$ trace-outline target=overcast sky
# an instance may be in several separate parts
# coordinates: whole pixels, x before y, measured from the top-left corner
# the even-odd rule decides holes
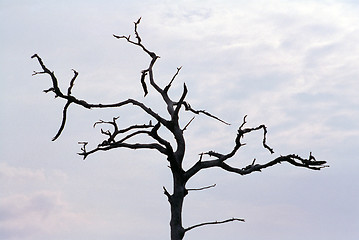
[[[184,227],[206,221],[221,220],[233,217],[245,218],[246,222],[204,227],[193,230],[186,235],[186,239],[300,240],[304,239],[349,240],[359,239],[359,158],[359,1],[342,0],[192,1],[186,0],[164,1],[42,1],[0,0],[0,114],[0,239],[13,240],[99,240],[118,240],[169,239],[169,205],[161,187],[172,188],[171,176],[165,158],[156,152],[120,149],[91,155],[84,161],[76,154],[81,150],[78,141],[89,141],[89,146],[96,146],[102,139],[99,127],[91,127],[98,119],[108,120],[120,115],[119,123],[124,127],[132,123],[146,123],[151,119],[136,108],[128,107],[108,111],[100,110],[88,110],[75,106],[70,107],[67,125],[61,137],[55,142],[51,141],[61,123],[63,101],[43,92],[52,85],[48,76],[31,76],[32,72],[42,70],[36,60],[29,58],[35,53],[40,55],[48,68],[54,71],[60,82],[60,86],[65,92],[75,68],[79,73],[73,94],[92,103],[117,102],[131,97],[144,102],[161,114],[161,100],[152,89],[144,100],[140,82],[140,71],[148,66],[149,57],[138,48],[112,36],[133,34],[133,22],[143,16],[139,29],[144,44],[161,57],[155,65],[155,78],[161,86],[167,84],[178,67],[183,67],[172,88],[171,95],[177,98],[181,93],[184,81],[189,89],[187,100],[194,108],[205,109],[231,123],[229,127],[205,116],[197,116],[185,133],[188,145],[185,167],[191,166],[198,158],[199,153],[210,150],[225,152],[230,151],[238,127],[247,114],[247,127],[254,127],[264,123],[268,128],[267,142],[276,152],[272,155],[261,147],[261,133],[256,133],[243,139],[247,144],[230,163],[238,167],[247,166],[255,157],[261,164],[280,155],[295,153],[307,158],[310,151],[318,159],[328,161],[330,167],[319,171],[297,168],[287,164],[282,164],[245,177],[214,169],[203,171],[188,183],[188,187],[196,188],[217,184],[216,188],[188,194],[184,207]],[[192,116],[186,113],[182,119],[184,125]]]

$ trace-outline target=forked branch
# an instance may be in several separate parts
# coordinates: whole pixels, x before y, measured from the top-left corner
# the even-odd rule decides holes
[[[113,121],[105,121],[101,120],[95,123],[94,127],[99,124],[108,124],[113,125],[114,129],[111,133],[110,129],[105,131],[101,128],[101,133],[109,137],[106,139],[95,148],[89,151],[86,150],[85,145],[82,149],[81,148],[82,152],[78,154],[81,155],[85,158],[89,155],[98,151],[107,151],[111,149],[120,147],[134,149],[143,149],[147,148],[152,149],[156,149],[160,152],[166,155],[169,155],[173,153],[170,143],[165,140],[158,135],[158,131],[160,127],[160,123],[153,125],[151,121],[147,124],[139,125],[132,125],[126,128],[120,129],[119,128],[116,121],[118,118],[113,117]],[[136,136],[143,134],[149,136],[153,139],[157,141],[157,143],[127,143],[125,142]],[[127,132],[127,135],[122,136],[120,139],[116,140],[116,137]],[[147,129],[150,128],[150,130],[140,130],[143,129]],[[132,131],[136,129],[138,131]]]
[[[233,157],[244,144],[241,141],[245,134],[255,131],[263,129],[263,138],[262,143],[263,147],[267,149],[270,153],[274,153],[273,149],[267,145],[266,140],[267,129],[265,125],[261,125],[257,127],[251,128],[243,128],[246,123],[246,116],[245,116],[242,123],[237,131],[237,135],[235,139],[235,144],[233,148],[229,153],[225,154],[219,153],[212,150],[199,155],[201,156],[198,162],[185,172],[185,179],[188,180],[198,172],[204,169],[215,167],[219,167],[226,171],[236,173],[241,175],[245,175],[249,174],[253,172],[259,172],[263,169],[283,162],[287,162],[294,166],[307,168],[313,170],[319,170],[329,166],[325,165],[327,161],[317,161],[311,152],[307,160],[306,159],[294,154],[290,154],[285,156],[281,156],[276,158],[275,159],[264,164],[255,164],[256,160],[254,160],[251,164],[241,168],[233,167],[226,163],[226,160]],[[202,159],[203,155],[207,155],[215,159],[204,161]]]
[[[44,64],[41,58],[36,54],[35,54],[30,58],[37,58],[37,59],[41,66],[43,70],[42,72],[38,72],[34,71],[33,75],[42,74],[49,74],[51,77],[53,85],[52,87],[43,91],[46,93],[50,92],[50,91],[55,93],[55,97],[67,98],[67,102],[63,108],[63,112],[62,121],[59,129],[55,136],[53,137],[52,141],[55,141],[61,134],[65,126],[67,118],[67,111],[69,107],[72,102],[75,102],[76,98],[74,98],[71,94],[75,81],[78,75],[78,72],[73,69],[74,75],[70,82],[67,92],[67,95],[64,95],[61,91],[58,86],[57,78],[55,77],[54,72],[51,72]],[[83,100],[78,100],[79,103]]]
[[[131,35],[127,36],[122,35],[122,36],[117,35],[113,34],[114,37],[120,39],[122,38],[127,40],[130,43],[136,45],[140,47],[149,55],[153,58],[158,58],[158,57],[155,53],[150,51],[143,45],[141,41],[142,41],[137,30],[138,25],[140,24],[141,18],[141,16],[135,23],[134,21],[135,27],[135,34],[137,41],[138,42],[131,40]]]
[[[100,120],[94,124],[93,128],[94,127],[99,124],[108,124],[113,126],[114,128],[113,133],[109,130],[105,131],[101,128],[101,133],[109,137],[107,138],[109,139],[104,140],[100,145],[104,146],[115,142],[115,138],[120,134],[126,133],[132,130],[139,129],[144,129],[153,128],[154,126],[151,121],[147,124],[137,125],[132,125],[128,127],[120,130],[116,121],[119,117],[114,117],[112,121],[106,121]],[[122,141],[123,141],[133,136],[141,133],[145,133],[147,134],[150,132],[147,131],[143,132],[139,132],[136,134],[129,135],[125,137]]]
[[[69,89],[65,95],[61,90],[58,85],[58,81],[54,73],[47,68],[40,57],[36,54],[31,57],[37,59],[43,71],[39,72],[34,72],[33,76],[34,75],[41,74],[47,74],[51,76],[52,82],[52,87],[44,92],[50,92],[50,91],[55,93],[55,97],[58,97],[67,100],[67,104],[66,102],[63,113],[63,118],[61,126],[56,136],[55,140],[59,137],[63,130],[65,125],[66,119],[66,113],[69,106],[72,103],[79,105],[88,109],[99,108],[118,108],[127,105],[131,104],[136,106],[142,109],[146,113],[152,117],[165,126],[168,127],[168,122],[158,114],[139,101],[132,99],[128,99],[120,102],[108,104],[97,104],[89,103],[84,100],[79,99],[72,95],[71,94],[75,79],[78,74],[75,70],[75,77],[71,80]]]

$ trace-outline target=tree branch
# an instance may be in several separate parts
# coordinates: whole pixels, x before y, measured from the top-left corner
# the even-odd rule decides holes
[[[167,196],[169,202],[171,200],[172,196],[164,186],[163,185],[164,194]]]
[[[121,142],[116,142],[105,146],[101,146],[101,145],[89,151],[86,151],[85,147],[81,148],[82,152],[81,152],[77,154],[83,156],[84,161],[85,160],[87,156],[94,153],[98,151],[107,151],[115,148],[119,148],[124,147],[122,148],[137,149],[155,149],[159,151],[161,153],[167,155],[167,150],[159,144],[157,143],[135,143],[133,144]]]
[[[173,149],[170,143],[171,142],[169,142],[162,138],[158,135],[158,131],[161,125],[160,123],[157,123],[153,128],[149,134],[153,139],[157,140],[157,142],[165,146],[167,150],[167,155],[169,156],[173,156]]]
[[[258,130],[263,129],[263,138],[262,143],[263,147],[269,150],[272,154],[274,153],[273,149],[269,147],[266,143],[266,139],[267,129],[265,125],[263,125],[263,124],[257,127],[253,128],[248,128],[242,129],[243,127],[246,123],[246,119],[247,115],[245,115],[243,119],[243,123],[241,125],[238,130],[238,133],[237,137],[236,142],[238,141],[239,142],[242,137],[247,133]]]
[[[212,185],[200,188],[196,188],[186,189],[189,191],[199,191],[207,189],[212,188],[216,186],[216,184],[214,184]]]
[[[179,72],[182,68],[182,66],[176,69],[178,70],[176,72],[169,83],[164,89],[165,92],[167,93],[169,89],[171,86],[171,85],[179,73]]]
[[[192,108],[190,104],[184,101],[180,104],[183,104],[185,106],[185,110],[187,111],[191,111],[192,113],[197,114],[197,115],[201,113],[206,115],[219,121],[227,125],[230,125],[230,123],[228,123],[221,119],[215,116],[204,110],[196,110]]]
[[[187,130],[187,128],[195,118],[196,117],[192,117],[191,119],[185,126],[182,130],[183,131]]]
[[[283,162],[286,162],[292,165],[299,167],[307,168],[313,170],[319,170],[330,166],[324,164],[328,163],[325,161],[318,161],[311,159],[306,159],[294,154],[289,154],[291,155],[282,156],[275,158],[275,159],[264,164],[255,164],[253,163],[243,168],[239,168],[233,167],[224,162],[220,159],[205,161],[199,161],[191,168],[185,173],[185,178],[188,179],[199,171],[203,169],[214,167],[219,167],[229,172],[238,173],[236,174],[245,175],[249,174],[253,172],[261,172],[261,170]]]
[[[138,25],[140,22],[141,18],[136,22],[135,23],[135,35],[138,41],[136,42],[131,40],[129,36],[124,36],[112,35],[116,38],[121,39],[125,39],[130,43],[136,45],[140,47],[152,58],[148,68],[141,71],[141,84],[144,91],[144,95],[145,97],[148,93],[147,84],[146,86],[145,78],[148,74],[150,82],[150,83],[153,88],[159,93],[160,93],[163,99],[167,105],[167,110],[171,117],[171,119],[174,115],[173,101],[169,98],[168,93],[168,89],[170,88],[171,84],[175,78],[178,74],[181,68],[177,68],[177,72],[176,73],[173,77],[170,83],[163,89],[157,85],[154,79],[153,72],[153,67],[156,61],[159,57],[155,53],[150,51],[141,43],[141,39],[139,34],[137,30]]]
[[[144,91],[144,98],[148,93],[147,86],[145,82],[145,78],[147,74],[147,73],[146,71],[142,71],[141,80],[141,84]]]
[[[70,82],[70,85],[68,89],[67,95],[70,96],[71,94],[72,89],[74,85],[74,83],[78,75],[78,72],[73,69],[71,70],[74,72],[74,76]]]
[[[206,222],[195,225],[192,226],[185,229],[185,233],[186,232],[195,228],[207,225],[213,225],[226,223],[234,221],[238,221],[245,222],[245,220],[243,219],[236,218],[233,218],[225,220],[221,221],[218,221]]]
[[[101,150],[103,151],[117,147],[138,148],[154,148],[167,155],[173,155],[173,150],[170,143],[159,136],[157,132],[161,124],[171,131],[175,131],[171,122],[162,117],[142,103],[133,99],[129,99],[120,102],[108,104],[97,104],[89,103],[84,100],[79,99],[71,95],[75,80],[78,74],[75,70],[73,70],[75,75],[70,82],[70,85],[66,95],[62,92],[58,85],[58,81],[54,73],[47,68],[40,57],[36,53],[31,57],[37,59],[43,71],[39,72],[34,71],[33,75],[42,74],[47,74],[51,76],[52,82],[52,87],[44,91],[47,92],[51,91],[55,93],[55,96],[67,100],[63,112],[63,116],[61,125],[53,140],[56,140],[60,135],[64,129],[67,118],[67,110],[70,104],[74,103],[89,109],[96,108],[115,108],[124,106],[130,104],[137,106],[152,117],[157,120],[158,124],[155,126],[151,125],[134,125],[125,129],[119,130],[116,121],[115,117],[112,122],[106,122],[101,120],[93,125],[105,123],[110,124],[114,126],[114,131],[110,132],[109,130],[105,131],[101,129],[101,133],[109,137],[108,139],[103,141],[98,147],[90,151],[85,151],[85,143],[80,154],[85,157],[94,152]],[[168,111],[173,119],[174,111],[173,102],[169,97],[166,91],[162,89],[155,83],[153,75],[153,67],[156,61],[159,57],[155,53],[148,50],[142,43],[141,38],[137,30],[141,19],[140,17],[136,23],[135,21],[135,34],[137,41],[132,41],[130,37],[113,35],[117,38],[124,38],[130,43],[140,47],[152,58],[148,68],[142,71],[141,83],[146,96],[148,91],[145,81],[145,77],[149,74],[150,83],[161,95],[166,103]],[[153,144],[139,143],[134,144],[124,143],[127,140],[139,134],[147,134],[158,142]],[[128,135],[117,141],[115,139],[116,135],[135,129],[144,128],[148,128],[152,127],[152,131],[137,131]],[[178,68],[169,85],[170,86],[173,81],[179,72],[180,68]]]
[[[114,148],[118,148],[122,147],[134,149],[138,148],[138,149],[142,148],[156,149],[160,152],[168,156],[173,156],[173,150],[171,144],[159,136],[157,132],[161,125],[160,122],[153,126],[151,120],[149,124],[137,125],[133,125],[123,129],[119,129],[116,120],[119,119],[114,117],[112,121],[105,121],[101,120],[95,123],[94,127],[98,124],[109,124],[114,126],[114,131],[111,133],[109,130],[105,131],[101,128],[101,133],[109,137],[98,145],[97,148],[93,149],[90,151],[86,151],[85,147],[81,148],[82,152],[78,155],[83,155],[85,159],[89,155],[98,151],[106,151]],[[145,134],[149,136],[159,143],[138,143],[134,144],[126,143],[124,142],[136,136],[141,134]],[[150,131],[140,130],[130,133],[118,140],[114,139],[120,134],[126,133],[132,130],[141,129],[145,129],[147,128],[152,128]]]
[[[150,63],[149,67],[141,72],[141,84],[144,91],[144,95],[145,97],[148,93],[147,86],[145,82],[145,78],[147,74],[148,73],[149,73],[150,81],[151,85],[160,93],[162,94],[162,90],[155,82],[153,78],[153,73],[152,69],[154,64],[159,57],[155,53],[148,50],[141,42],[142,40],[137,30],[139,23],[140,25],[141,18],[141,16],[135,23],[134,21],[135,26],[134,33],[135,31],[135,36],[137,40],[137,42],[131,40],[130,37],[132,36],[120,36],[113,34],[114,37],[120,39],[125,39],[130,43],[138,46],[142,48],[152,59]]]
[[[140,23],[141,17],[134,23],[135,25],[135,33],[137,40],[137,42],[135,42],[130,39],[131,37],[131,35],[127,36],[121,36],[113,34],[114,37],[120,39],[125,39],[130,43],[139,46],[149,55],[153,58],[158,58],[155,53],[150,51],[141,43],[141,39],[137,31],[137,28]]]
[[[287,162],[295,166],[308,168],[314,170],[320,170],[321,168],[328,167],[326,164],[326,161],[316,161],[311,152],[308,159],[301,158],[300,156],[292,154],[285,156],[281,156],[265,164],[256,164],[254,159],[253,163],[243,168],[236,168],[229,165],[224,162],[228,159],[233,157],[241,147],[246,144],[240,143],[245,134],[255,131],[263,129],[263,137],[262,144],[264,148],[268,149],[270,153],[274,153],[273,149],[267,145],[266,140],[267,129],[265,125],[261,125],[257,127],[251,128],[243,128],[246,123],[246,115],[243,119],[243,123],[239,127],[235,141],[235,145],[232,151],[227,154],[223,154],[213,151],[209,151],[201,154],[200,160],[189,169],[185,172],[185,179],[188,180],[199,171],[203,169],[214,167],[219,167],[227,171],[236,173],[242,175],[250,174],[255,171],[260,171],[265,168],[269,167],[282,162]],[[215,159],[206,161],[202,161],[203,154],[207,155],[211,157],[215,157]]]
[[[59,129],[57,133],[53,138],[52,141],[55,141],[61,134],[65,126],[67,115],[67,110],[72,102],[74,102],[70,100],[74,98],[71,95],[72,89],[74,85],[74,83],[78,75],[78,72],[73,69],[74,75],[70,82],[70,84],[67,91],[67,95],[64,95],[59,88],[57,79],[54,74],[54,72],[51,72],[44,64],[41,58],[36,54],[35,54],[30,58],[37,58],[37,59],[41,66],[43,70],[42,72],[36,72],[35,70],[33,75],[42,74],[49,74],[51,77],[53,85],[54,86],[48,89],[49,90],[44,90],[45,94],[51,91],[55,93],[55,97],[67,98],[67,102],[65,105],[63,109],[63,115],[61,124]]]
[[[128,132],[135,129],[140,129],[153,128],[154,126],[153,127],[151,120],[149,124],[136,125],[132,125],[128,127],[123,129],[119,129],[116,120],[120,117],[114,117],[112,121],[107,121],[99,120],[97,123],[96,121],[93,127],[94,127],[98,124],[108,124],[113,125],[114,129],[112,134],[109,130],[105,131],[102,129],[101,128],[101,133],[108,136],[108,139],[103,141],[100,145],[104,146],[115,142],[115,139],[117,135]],[[151,132],[145,131],[147,132],[141,132],[144,133],[148,134]],[[125,140],[131,136],[129,134]]]
[[[74,103],[78,105],[82,106],[88,109],[97,108],[114,108],[121,107],[125,105],[132,104],[141,108],[145,112],[156,119],[158,121],[165,126],[168,126],[168,121],[163,118],[142,103],[136,100],[132,99],[128,99],[124,101],[119,102],[110,104],[95,104],[89,103],[84,100],[79,99],[71,95],[64,95],[58,86],[58,81],[54,73],[49,70],[44,64],[41,58],[36,54],[31,57],[36,58],[43,70],[43,72],[36,72],[32,75],[41,74],[47,74],[51,76],[53,86],[46,92],[53,91],[56,97],[59,97],[65,99],[70,103]],[[68,92],[72,90],[74,78],[72,79]]]
[[[173,120],[177,121],[178,119],[179,110],[180,110],[182,103],[183,103],[186,96],[188,92],[188,90],[185,83],[184,82],[183,88],[183,92],[177,105],[175,109],[174,113],[172,117],[172,121]]]
[[[61,124],[59,129],[55,136],[53,137],[52,141],[55,141],[61,134],[65,126],[67,117],[67,110],[71,103],[72,102],[68,101],[67,102],[64,107],[63,111],[63,115]]]

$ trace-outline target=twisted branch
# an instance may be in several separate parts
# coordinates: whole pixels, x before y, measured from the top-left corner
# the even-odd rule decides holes
[[[36,54],[35,54],[30,58],[37,58],[37,59],[41,66],[43,70],[42,72],[38,72],[34,71],[33,75],[42,74],[49,74],[51,77],[53,85],[53,87],[43,91],[46,93],[50,92],[50,91],[55,93],[55,97],[67,98],[67,102],[63,108],[63,112],[62,121],[59,129],[55,136],[53,137],[52,141],[55,141],[61,134],[65,126],[66,121],[67,117],[67,111],[70,105],[74,100],[75,98],[71,96],[72,89],[74,85],[74,83],[78,75],[78,72],[73,69],[72,70],[74,73],[74,75],[70,82],[67,92],[67,95],[64,95],[59,88],[57,79],[54,74],[54,72],[51,72],[43,63],[42,59]]]
[[[245,115],[243,119],[243,123],[241,125],[238,130],[238,134],[236,140],[236,144],[238,140],[238,144],[239,143],[241,138],[247,133],[258,130],[263,129],[263,138],[262,143],[263,147],[267,149],[273,154],[274,152],[275,151],[266,144],[266,139],[267,129],[265,125],[261,125],[257,127],[253,128],[248,128],[242,129],[245,124],[247,123],[246,120],[247,115]]]
[[[135,23],[134,21],[135,29],[134,27],[135,36],[137,40],[137,42],[131,40],[131,35],[127,36],[121,36],[113,34],[114,37],[118,39],[125,39],[130,43],[138,46],[142,48],[152,59],[148,68],[144,70],[142,70],[141,75],[141,84],[144,91],[144,96],[148,95],[148,91],[147,86],[145,82],[145,78],[147,75],[147,73],[149,73],[151,86],[152,85],[158,92],[162,93],[162,89],[154,82],[152,69],[155,62],[159,57],[155,53],[148,50],[141,42],[142,40],[137,30],[139,23],[140,25],[141,18],[141,16]]]
[[[84,100],[79,99],[72,95],[70,95],[74,84],[75,79],[78,74],[75,70],[75,76],[71,81],[70,86],[68,90],[68,94],[63,94],[61,90],[58,86],[58,81],[54,73],[47,68],[44,64],[41,58],[36,54],[31,57],[36,58],[43,70],[42,72],[34,72],[33,76],[34,75],[41,74],[47,74],[51,76],[52,82],[52,87],[44,91],[47,92],[51,91],[55,93],[55,97],[59,97],[68,100],[64,108],[63,120],[60,128],[56,136],[55,141],[60,135],[65,125],[66,119],[66,111],[69,105],[72,103],[79,105],[88,109],[99,108],[116,108],[124,106],[130,104],[140,107],[146,113],[154,118],[162,124],[167,127],[169,122],[149,108],[142,103],[136,100],[132,99],[128,99],[124,101],[119,102],[110,104],[97,104],[89,103]]]
[[[201,157],[198,162],[185,172],[185,178],[187,181],[194,175],[201,170],[213,167],[219,167],[224,170],[242,175],[246,175],[256,171],[260,172],[262,169],[278,164],[282,162],[287,162],[294,166],[307,168],[313,170],[319,170],[329,166],[325,165],[327,161],[317,161],[310,151],[308,159],[303,158],[297,155],[293,154],[278,157],[271,161],[267,163],[263,164],[255,164],[256,158],[251,164],[241,168],[232,167],[225,162],[228,159],[233,157],[241,147],[246,144],[240,142],[246,133],[247,134],[251,132],[263,129],[263,138],[262,143],[263,147],[267,149],[270,153],[274,153],[273,149],[267,145],[266,140],[267,129],[265,125],[261,125],[257,127],[251,128],[243,128],[246,123],[246,115],[243,119],[243,122],[238,129],[236,138],[235,139],[235,145],[232,151],[226,154],[219,153],[214,151],[210,151],[201,153]],[[204,161],[202,159],[203,155],[207,155],[216,159]]]

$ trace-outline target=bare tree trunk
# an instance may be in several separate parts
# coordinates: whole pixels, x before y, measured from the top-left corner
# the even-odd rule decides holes
[[[188,192],[185,186],[187,181],[184,176],[185,171],[182,168],[182,162],[184,155],[185,149],[184,140],[183,136],[177,138],[178,148],[177,154],[173,154],[172,156],[168,158],[173,178],[173,192],[171,195],[164,187],[164,193],[168,198],[170,205],[171,214],[170,221],[170,230],[171,240],[182,240],[185,234],[185,230],[182,223],[182,212],[184,199]]]
[[[171,240],[182,240],[184,236],[185,231],[182,224],[182,210],[183,206],[184,198],[185,197],[187,192],[185,188],[185,184],[174,174],[174,192],[169,200],[171,208],[171,218],[170,222],[171,234]]]

